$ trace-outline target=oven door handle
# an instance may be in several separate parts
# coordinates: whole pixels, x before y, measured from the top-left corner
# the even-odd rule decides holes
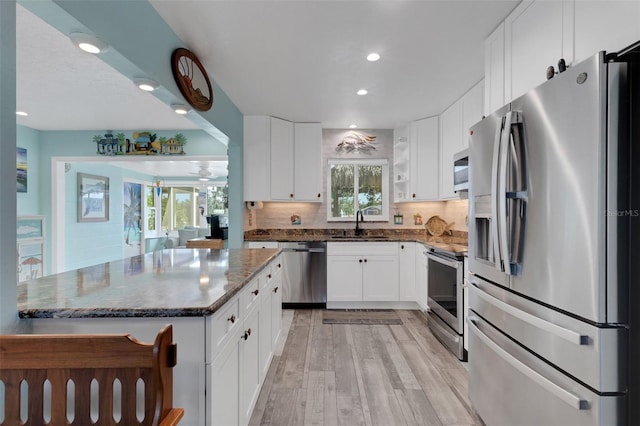
[[[425,252],[425,254],[428,258],[429,259],[453,268],[458,269],[460,261],[447,259],[437,255],[431,252]]]

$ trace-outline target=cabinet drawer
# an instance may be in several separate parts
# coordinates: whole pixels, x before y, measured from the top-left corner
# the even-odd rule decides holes
[[[269,264],[260,274],[259,278],[260,286],[260,293],[265,293],[267,292],[273,278],[272,264]]]
[[[327,242],[327,255],[385,255],[398,256],[398,242]]]
[[[266,276],[259,275],[261,276],[255,278],[248,284],[245,287],[240,294],[239,301],[240,299],[240,315],[244,318],[249,311],[259,302],[260,296],[262,292],[260,284],[261,280],[266,279]]]
[[[211,342],[212,358],[215,358],[220,348],[224,345],[232,331],[239,328],[239,326],[242,322],[240,311],[240,305],[239,298],[236,297],[226,303],[220,311],[215,314],[211,321],[211,330],[210,334],[211,338]]]

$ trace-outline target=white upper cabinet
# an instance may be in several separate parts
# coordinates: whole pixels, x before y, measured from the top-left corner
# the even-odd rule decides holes
[[[417,201],[424,201],[437,200],[438,194],[438,178],[439,174],[438,161],[438,148],[439,119],[437,116],[418,120],[412,123],[410,132],[411,148],[412,152],[410,165],[411,169],[411,178],[412,184],[411,199]]]
[[[542,0],[526,0],[519,4],[498,28],[485,40],[485,115],[489,114],[504,104],[522,95],[545,81],[547,68],[552,65],[558,73],[558,61],[563,58],[568,67],[582,61],[600,51],[616,52],[640,40],[640,1],[612,0],[591,1],[575,0],[552,1]],[[501,45],[504,41],[504,59],[501,65]],[[501,96],[502,89],[501,82],[504,88],[504,97]],[[500,76],[503,71],[504,75],[502,82]]]
[[[266,116],[244,116],[244,125],[243,162],[244,199],[247,201],[265,201],[270,199],[270,163],[268,160],[270,157],[270,138],[271,118]]]
[[[270,168],[271,172],[270,187],[271,200],[285,201],[294,199],[294,134],[293,123],[282,119],[271,117],[270,142]]]
[[[460,150],[468,148],[469,134],[469,128],[481,120],[483,116],[484,92],[484,82],[480,81],[467,92],[462,98],[463,106],[463,136],[461,148]]]
[[[296,201],[313,201],[320,202],[322,199],[322,132],[321,123],[294,123],[294,197]]]
[[[484,115],[488,115],[505,104],[504,77],[505,62],[504,53],[504,23],[501,23],[485,41],[485,51],[484,108]]]
[[[265,116],[244,116],[244,200],[249,201],[322,201],[322,152],[322,129],[320,123],[294,123],[277,118]]]
[[[394,129],[394,202],[437,200],[438,192],[438,117],[430,117],[415,121],[406,126],[399,127]]]
[[[461,98],[443,112],[440,117],[441,124],[440,129],[440,145],[439,149],[440,155],[439,197],[441,199],[455,198],[456,196],[453,190],[453,158],[454,154],[462,149],[463,141],[463,106]]]
[[[568,34],[563,40],[563,32],[564,14],[569,14],[571,9],[571,2],[557,1],[538,1],[523,1],[505,20],[505,101],[509,102],[542,83],[546,80],[546,70],[548,66],[553,66],[557,71],[557,65],[560,58],[564,58],[569,65],[572,60],[572,52],[563,45],[570,42]]]
[[[640,36],[640,2],[636,1],[576,1],[574,9],[575,17],[575,62],[579,62],[602,50],[616,52],[639,40]]]
[[[453,158],[456,153],[468,148],[468,128],[482,119],[484,82],[480,81],[468,91],[465,95],[444,111],[440,117],[440,145],[439,150],[440,154],[439,197],[440,200],[460,197],[454,192],[453,185]]]

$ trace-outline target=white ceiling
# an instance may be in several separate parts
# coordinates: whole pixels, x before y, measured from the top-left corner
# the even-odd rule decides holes
[[[484,73],[484,40],[520,1],[452,1],[342,0],[180,1],[150,0],[151,4],[190,50],[196,53],[211,76],[245,115],[270,115],[293,121],[320,121],[324,128],[345,128],[354,122],[361,128],[388,128],[420,118],[439,114],[482,78]],[[136,89],[132,82],[97,57],[75,48],[67,37],[18,5],[17,14],[17,107],[29,111],[29,117],[17,117],[18,124],[40,130],[91,130],[193,129],[197,126],[191,121],[174,113],[170,107],[154,96]],[[199,163],[179,164],[176,173],[198,173]],[[381,61],[369,64],[364,57],[371,51],[381,53]],[[158,170],[156,161],[144,166],[138,161],[136,170],[147,167],[166,174],[168,169]],[[365,87],[370,93],[365,96],[356,96],[355,91]]]

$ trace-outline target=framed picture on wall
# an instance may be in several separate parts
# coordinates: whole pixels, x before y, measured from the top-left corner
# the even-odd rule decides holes
[[[18,147],[16,149],[16,161],[17,183],[17,193],[27,193],[27,149]]]
[[[78,222],[100,222],[109,220],[109,178],[100,176],[82,173],[77,173],[77,218]]]
[[[18,275],[18,282],[21,282],[41,277],[43,276],[44,264],[44,240],[27,240],[18,243],[18,267],[17,271]]]

